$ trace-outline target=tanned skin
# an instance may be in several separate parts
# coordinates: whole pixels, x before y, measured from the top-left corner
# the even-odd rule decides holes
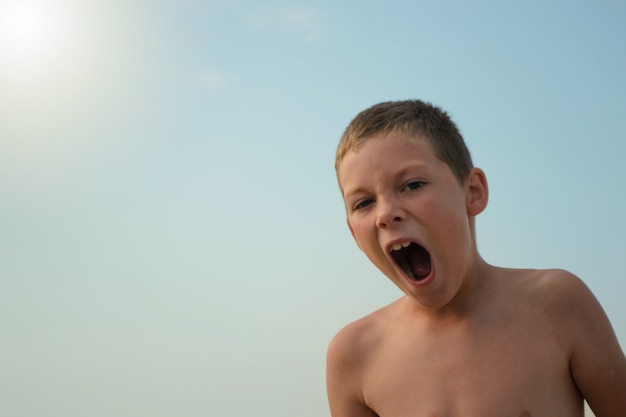
[[[327,384],[331,415],[337,417],[583,417],[583,399],[587,401],[597,417],[626,417],[626,360],[607,317],[593,295],[580,279],[563,270],[523,270],[499,268],[486,263],[479,254],[475,242],[474,219],[487,206],[488,190],[485,173],[474,167],[462,185],[449,167],[436,156],[427,139],[404,140],[388,132],[368,138],[358,149],[347,152],[338,169],[338,176],[346,207],[348,226],[358,246],[379,269],[403,292],[404,296],[391,304],[343,328],[333,339],[328,349]],[[431,266],[428,276],[418,281],[410,277],[391,259],[390,248],[404,242],[416,242],[429,252]]]

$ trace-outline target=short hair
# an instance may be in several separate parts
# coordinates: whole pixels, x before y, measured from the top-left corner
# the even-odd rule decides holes
[[[346,129],[339,143],[336,154],[335,167],[337,174],[341,163],[346,154],[350,151],[358,149],[365,141],[375,135],[391,133],[398,134],[409,140],[424,138],[430,142],[436,156],[442,161],[448,165],[459,182],[463,184],[473,166],[471,155],[458,128],[445,111],[438,107],[420,100],[404,100],[383,102],[375,105],[359,113],[351,122]]]

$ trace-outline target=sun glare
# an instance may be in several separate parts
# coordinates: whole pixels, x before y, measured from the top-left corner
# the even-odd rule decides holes
[[[2,28],[4,32],[5,40],[9,46],[19,51],[24,50],[26,51],[39,48],[45,43],[45,39],[50,35],[51,27],[51,23],[47,17],[44,10],[32,6],[27,4],[17,3],[5,11]]]
[[[0,50],[4,63],[2,64],[22,69],[26,66],[46,65],[51,64],[61,54],[68,41],[68,26],[62,9],[54,6],[53,2],[28,0],[8,0],[0,3]]]

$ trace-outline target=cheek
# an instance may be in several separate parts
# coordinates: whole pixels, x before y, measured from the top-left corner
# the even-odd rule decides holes
[[[457,196],[450,195],[446,199],[432,200],[423,208],[429,212],[429,217],[434,225],[438,225],[446,235],[451,235],[455,238],[460,238],[462,233],[469,230],[469,220],[465,209],[464,200],[460,200]]]
[[[363,220],[364,219],[358,219],[352,218],[347,221],[349,229],[353,238],[358,246],[362,251],[365,251],[367,243],[367,229]]]
[[[351,219],[348,223],[350,230],[355,241],[361,251],[364,252],[371,261],[377,263],[376,258],[380,257],[380,248],[378,244],[378,237],[376,232],[376,228],[372,226],[372,220],[366,216],[360,216],[357,218]]]

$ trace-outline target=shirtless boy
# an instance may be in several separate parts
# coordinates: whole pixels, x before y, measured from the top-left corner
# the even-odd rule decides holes
[[[477,251],[474,219],[487,206],[488,190],[485,172],[473,166],[470,155],[455,125],[442,110],[420,101],[380,103],[360,113],[347,128],[337,149],[336,170],[346,209],[348,226],[360,250],[405,294],[397,301],[344,327],[329,344],[327,363],[327,388],[332,417],[583,417],[583,400],[587,400],[597,417],[626,417],[626,360],[606,315],[587,287],[575,276],[563,270],[521,270],[500,268],[487,264]]]

